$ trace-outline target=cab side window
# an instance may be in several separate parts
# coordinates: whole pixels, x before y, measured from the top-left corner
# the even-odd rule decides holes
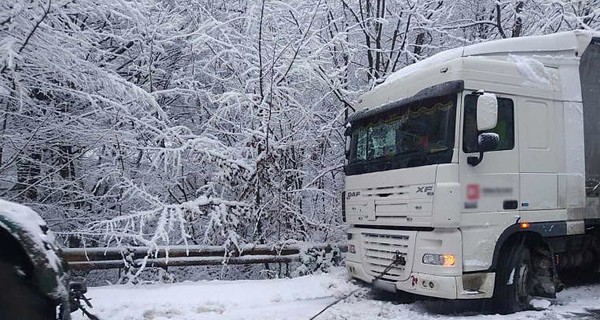
[[[476,122],[476,108],[478,95],[473,94],[465,96],[464,107],[463,138],[463,152],[468,153],[479,152],[477,142],[479,133],[488,132],[499,134],[499,145],[492,151],[509,150],[514,149],[514,104],[512,100],[507,98],[498,98],[498,119],[496,127],[490,130],[478,132]]]

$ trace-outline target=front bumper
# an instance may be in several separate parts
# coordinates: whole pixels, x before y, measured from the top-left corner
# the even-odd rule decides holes
[[[394,282],[390,281],[380,280],[374,281],[375,277],[368,275],[361,263],[352,261],[346,261],[346,268],[351,276],[371,284],[376,288],[388,291],[402,291],[425,296],[449,299],[474,299],[491,298],[493,293],[495,273],[478,273],[456,276],[440,276],[422,273],[413,272],[407,280]]]

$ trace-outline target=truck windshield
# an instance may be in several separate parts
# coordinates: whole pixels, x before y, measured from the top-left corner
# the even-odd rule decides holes
[[[452,94],[418,101],[351,123],[350,135],[351,139],[346,170],[346,175],[353,175],[374,172],[450,162],[453,154],[456,111],[456,94]]]

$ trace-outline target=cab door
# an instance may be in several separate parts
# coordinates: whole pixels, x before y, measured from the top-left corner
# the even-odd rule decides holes
[[[459,175],[462,191],[461,230],[463,234],[463,263],[465,271],[483,270],[491,264],[485,257],[490,257],[493,252],[497,238],[506,227],[518,221],[520,200],[519,195],[519,167],[518,128],[516,121],[517,112],[514,97],[497,94],[498,108],[498,118],[496,126],[492,129],[481,132],[477,132],[477,104],[478,94],[472,93],[467,93],[463,96],[462,125],[460,137],[459,164]],[[493,150],[483,153],[483,157],[479,163],[475,165],[469,164],[469,158],[480,158],[477,142],[478,135],[484,132],[492,132],[498,134],[499,140],[497,147]],[[473,260],[478,263],[468,263]]]

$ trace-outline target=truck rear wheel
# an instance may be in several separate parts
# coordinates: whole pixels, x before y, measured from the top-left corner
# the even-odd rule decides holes
[[[0,319],[17,319],[40,320],[56,320],[56,309],[50,300],[35,290],[30,282],[22,276],[19,275],[15,266],[2,261],[0,261]]]
[[[532,262],[530,249],[522,243],[516,243],[503,252],[500,257],[496,277],[493,300],[495,307],[500,314],[507,314],[517,312],[524,310],[531,309],[530,302],[532,298]]]

